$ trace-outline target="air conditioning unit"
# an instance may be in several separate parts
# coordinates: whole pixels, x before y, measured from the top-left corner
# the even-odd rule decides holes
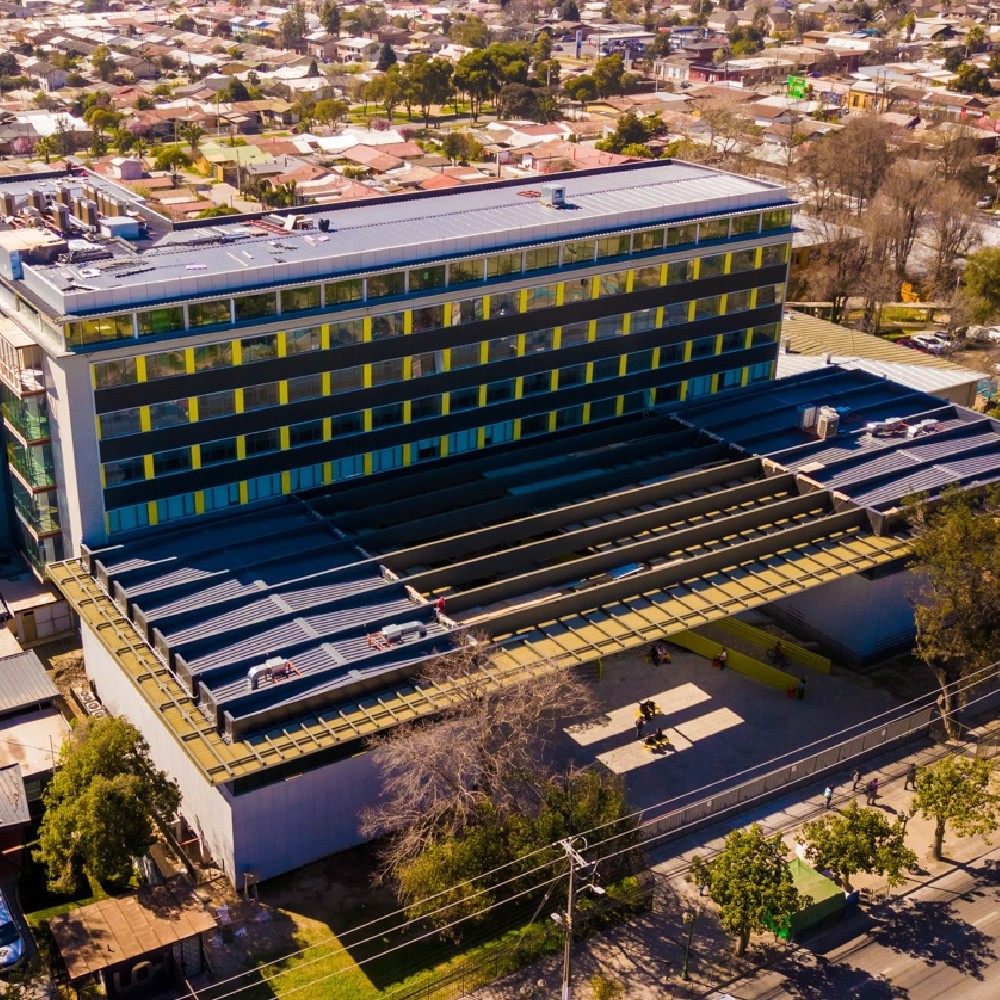
[[[424,637],[428,630],[424,623],[417,621],[387,624],[382,630],[382,635],[391,642],[404,642]]]
[[[838,412],[831,407],[822,407],[818,414],[816,424],[816,431],[817,435],[822,441],[836,436],[839,432],[839,426],[840,416]]]
[[[540,199],[541,204],[554,208],[561,208],[565,207],[565,187],[561,185],[548,184],[542,186],[541,190]]]
[[[814,404],[803,404],[798,407],[797,412],[797,424],[798,429],[807,430],[811,429],[816,426],[818,407]]]

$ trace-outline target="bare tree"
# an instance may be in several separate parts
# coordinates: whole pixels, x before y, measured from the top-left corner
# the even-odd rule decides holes
[[[908,260],[919,230],[927,212],[929,200],[936,185],[934,174],[930,165],[924,162],[904,159],[895,162],[889,170],[876,198],[878,213],[888,239],[896,277],[900,279],[905,277]]]
[[[869,266],[871,250],[858,227],[850,224],[841,216],[821,222],[822,249],[818,260],[808,270],[806,276],[809,298],[818,301],[830,301],[832,305],[830,319],[837,324],[844,317],[849,297],[860,293],[864,286],[862,278]]]
[[[709,147],[730,167],[739,170],[744,166],[750,152],[755,146],[762,130],[756,124],[737,95],[724,94],[713,98],[702,106],[700,120],[706,129]]]
[[[798,159],[796,172],[800,183],[808,192],[806,205],[814,215],[821,217],[828,211],[836,208],[837,180],[837,172],[831,159],[831,139],[812,139],[804,148]]]
[[[956,125],[948,124],[930,133],[933,143],[927,151],[928,157],[935,165],[941,179],[945,181],[956,181],[973,191],[979,190],[985,177],[976,162],[980,152],[980,137],[975,130],[965,125]]]
[[[876,115],[865,114],[851,119],[843,129],[831,138],[831,145],[826,151],[830,158],[838,190],[851,199],[855,214],[860,217],[879,189],[892,161],[892,157],[888,146],[886,125]]]
[[[893,241],[890,233],[894,222],[883,201],[877,199],[862,218],[863,244],[866,249],[865,259],[858,272],[858,294],[864,298],[863,329],[876,335],[880,331],[884,304],[896,300],[899,284],[893,265]]]
[[[982,235],[974,196],[957,182],[953,181],[938,186],[931,196],[926,228],[928,244],[935,254],[932,277],[935,297],[947,298],[955,290],[958,262],[981,243]]]
[[[550,739],[558,729],[595,710],[590,687],[570,669],[555,668],[520,685],[499,684],[485,642],[472,639],[431,662],[419,683],[433,690],[445,707],[437,718],[424,724],[399,727],[376,744],[373,753],[384,783],[380,801],[362,815],[362,834],[369,836],[393,833],[384,857],[386,873],[393,876],[432,846],[476,824],[488,812],[493,822],[529,812],[537,805],[543,788],[554,774]]]

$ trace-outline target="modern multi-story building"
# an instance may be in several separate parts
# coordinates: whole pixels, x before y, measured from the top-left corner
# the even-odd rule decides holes
[[[773,378],[791,233],[792,205],[782,186],[681,163],[661,161],[552,178],[545,186],[515,181],[471,189],[171,227],[128,192],[97,178],[62,175],[0,182],[3,212],[12,228],[0,233],[0,373],[13,505],[26,551],[38,566],[133,532],[292,493],[535,438]]]

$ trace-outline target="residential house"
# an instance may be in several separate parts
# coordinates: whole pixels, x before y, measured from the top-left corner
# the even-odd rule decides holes
[[[338,38],[335,50],[336,59],[341,62],[373,62],[377,60],[381,45],[376,40],[360,37]]]
[[[68,73],[64,70],[55,66],[43,59],[23,68],[24,75],[37,81],[39,89],[47,93],[51,93],[64,87],[68,78]]]

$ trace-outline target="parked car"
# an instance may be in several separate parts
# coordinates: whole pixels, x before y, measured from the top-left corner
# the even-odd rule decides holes
[[[2,892],[0,892],[0,968],[9,968],[17,964],[23,956],[24,944],[8,903]]]
[[[908,348],[926,353],[928,348],[923,344],[911,338],[902,338],[895,341],[897,345],[903,346]]]
[[[927,352],[933,354],[944,354],[950,351],[953,346],[950,340],[943,339],[936,333],[919,333],[913,335],[912,339],[917,343],[922,345]]]
[[[994,199],[991,195],[985,195],[979,199],[976,206],[983,209],[988,209],[993,205]]]

